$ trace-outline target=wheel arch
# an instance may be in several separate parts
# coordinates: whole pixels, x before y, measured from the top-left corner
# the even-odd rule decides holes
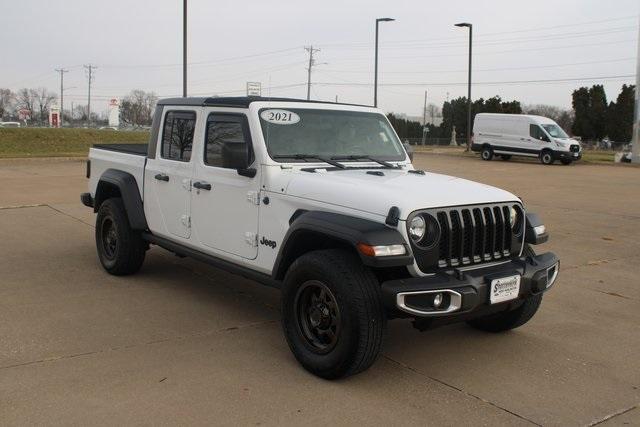
[[[120,197],[125,207],[131,228],[135,230],[144,230],[148,228],[144,212],[143,203],[135,177],[130,173],[114,169],[107,169],[100,178],[97,186],[94,201],[94,211],[97,212],[103,202],[108,199],[114,197]]]
[[[296,212],[292,218],[291,225],[285,236],[274,265],[272,276],[277,280],[282,280],[291,264],[300,256],[315,250],[334,248],[343,248],[356,253],[364,264],[371,267],[391,267],[404,266],[414,263],[410,248],[398,230],[374,221],[345,215],[321,211],[309,211],[307,212]],[[403,244],[407,251],[407,255],[379,258],[366,256],[360,253],[357,248],[358,242],[373,246]]]

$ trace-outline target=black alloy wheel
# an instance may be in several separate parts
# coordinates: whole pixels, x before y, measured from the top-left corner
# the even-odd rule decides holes
[[[320,354],[330,352],[337,344],[341,326],[340,310],[335,297],[326,284],[317,280],[311,280],[302,284],[298,290],[295,299],[295,309],[296,323],[302,336],[311,350]]]
[[[117,230],[113,221],[110,217],[105,217],[102,222],[101,230],[102,238],[103,253],[105,257],[111,260],[115,258],[117,253],[118,241]]]

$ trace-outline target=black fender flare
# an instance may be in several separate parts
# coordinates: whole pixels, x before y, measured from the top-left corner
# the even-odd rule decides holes
[[[372,267],[386,267],[405,266],[413,263],[413,257],[410,247],[397,229],[388,226],[383,223],[346,215],[321,211],[308,211],[300,214],[294,214],[293,219],[280,247],[274,266],[272,276],[277,280],[282,280],[289,266],[300,254],[296,250],[301,239],[311,236],[323,236],[342,243],[351,247],[356,251],[365,265]],[[375,246],[403,244],[407,250],[405,255],[382,257],[372,257],[364,255],[356,248],[359,243]]]
[[[525,242],[529,244],[536,245],[544,243],[548,241],[549,235],[547,231],[541,234],[536,234],[535,227],[545,225],[537,214],[530,212],[526,212],[525,237]]]
[[[145,230],[148,228],[144,212],[143,203],[135,177],[130,173],[114,169],[107,169],[101,176],[97,185],[94,203],[94,212],[98,210],[103,201],[107,199],[109,195],[108,186],[114,186],[118,189],[127,213],[131,228],[135,230]]]

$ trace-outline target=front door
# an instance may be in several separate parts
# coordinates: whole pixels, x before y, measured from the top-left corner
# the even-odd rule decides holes
[[[191,234],[191,178],[193,170],[192,155],[192,149],[197,115],[195,111],[178,110],[165,112],[162,129],[159,139],[156,156],[148,159],[145,171],[145,212],[150,229],[156,234],[168,237],[180,237],[188,240]]]
[[[258,216],[259,202],[259,175],[253,177],[241,176],[235,166],[239,157],[246,156],[245,161],[248,166],[254,161],[251,136],[247,119],[244,114],[212,112],[207,116],[202,154],[195,163],[192,187],[192,220],[195,239],[203,250],[235,255],[247,259],[255,259],[257,255]]]

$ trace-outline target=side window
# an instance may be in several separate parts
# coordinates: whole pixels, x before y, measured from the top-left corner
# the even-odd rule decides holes
[[[539,126],[534,124],[530,124],[530,136],[536,140],[544,140],[546,141],[548,139],[545,134]]]
[[[187,162],[190,162],[193,142],[196,117],[195,112],[171,111],[166,114],[164,123],[161,150],[161,157],[165,159]]]
[[[251,140],[245,116],[235,115],[212,114],[208,117],[206,130],[204,160],[206,165],[224,168],[237,169],[237,158],[245,156],[247,165],[251,163],[253,159],[251,144]]]

